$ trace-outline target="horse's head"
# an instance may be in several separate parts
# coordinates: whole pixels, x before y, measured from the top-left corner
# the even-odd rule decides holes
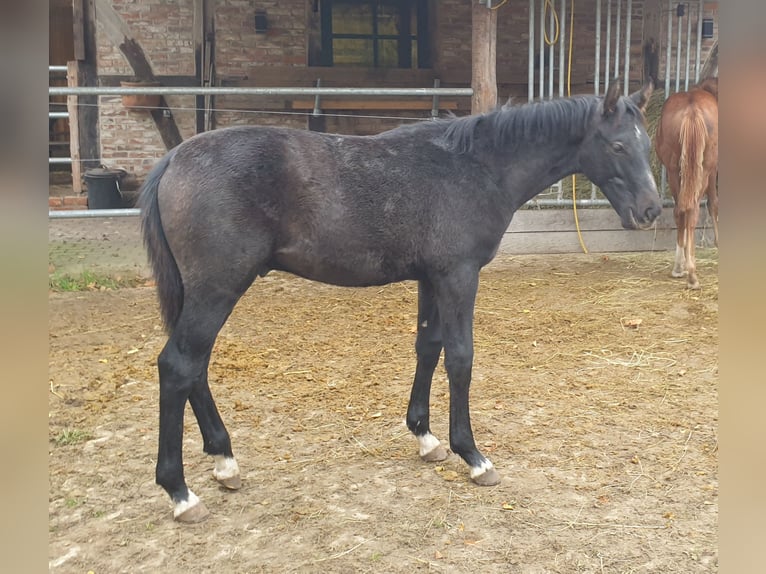
[[[650,140],[646,132],[643,110],[652,92],[651,82],[629,97],[621,97],[619,77],[611,83],[601,106],[592,118],[579,152],[579,163],[584,174],[599,187],[620,217],[623,227],[630,229],[645,229],[652,225],[661,212],[662,206],[649,162]]]

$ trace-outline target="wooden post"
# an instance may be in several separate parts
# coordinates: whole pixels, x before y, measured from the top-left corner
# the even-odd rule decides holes
[[[472,114],[481,113],[494,109],[497,102],[496,60],[496,44],[497,16],[496,11],[488,8],[486,4],[481,4],[476,0],[472,0],[472,87],[474,92],[472,97],[471,108]]]
[[[79,194],[83,191],[82,186],[83,182],[82,178],[83,172],[82,172],[80,148],[80,127],[78,103],[78,96],[67,96],[67,109],[69,117],[70,148],[72,184],[73,190],[75,194]],[[79,70],[79,62],[76,60],[67,62],[67,85],[71,87],[76,87],[80,86],[81,77]]]
[[[98,96],[67,96],[67,107],[69,114],[70,144],[70,152],[72,159],[72,184],[74,193],[82,193],[83,188],[82,176],[86,170],[100,165],[99,115],[98,104]],[[69,86],[97,86],[96,61],[96,32],[95,7],[92,0],[73,0],[73,21],[74,61],[67,63],[67,81]]]

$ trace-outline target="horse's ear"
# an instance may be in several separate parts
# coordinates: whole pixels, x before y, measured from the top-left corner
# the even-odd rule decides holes
[[[620,79],[618,75],[611,82],[604,98],[603,107],[603,113],[605,116],[614,113],[616,110],[621,93],[620,88]]]
[[[631,94],[630,97],[640,110],[644,112],[647,104],[652,94],[654,87],[653,82],[650,78],[644,86],[639,90]]]

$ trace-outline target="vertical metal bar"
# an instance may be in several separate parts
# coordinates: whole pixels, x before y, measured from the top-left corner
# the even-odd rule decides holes
[[[678,92],[680,88],[680,78],[681,70],[680,66],[681,60],[681,46],[682,48],[681,39],[681,16],[678,16],[677,27],[676,33],[677,33],[676,63],[676,70],[675,91]]]
[[[432,104],[431,115],[432,119],[438,118],[439,112],[439,98],[438,94],[435,94],[432,99]],[[435,78],[433,84],[433,88],[440,88],[440,78]]]
[[[616,26],[615,31],[615,50],[614,73],[615,78],[619,75],[620,67],[620,51],[621,29],[621,22],[622,0],[617,0]]]
[[[686,6],[687,10],[686,16],[687,22],[686,38],[685,73],[685,91],[688,91],[689,86],[690,64],[691,40],[691,32],[692,28],[691,26],[692,22],[690,10],[691,6],[687,2]]]
[[[625,45],[624,79],[624,88],[623,93],[627,94],[629,91],[630,58],[631,44],[632,11],[632,0],[627,0],[626,13]]]
[[[549,16],[549,46],[548,51],[549,55],[548,76],[548,98],[553,99],[554,58],[555,52],[553,41],[555,28],[554,27],[554,12],[555,8],[552,3],[551,8],[551,12]]]
[[[704,11],[704,0],[699,0],[698,5],[697,39],[696,48],[696,59],[695,80],[695,84],[700,81],[701,60],[702,27]]]
[[[595,95],[599,95],[600,91],[600,70],[601,42],[601,23],[602,19],[601,10],[601,0],[596,0],[595,44],[595,56],[594,65],[595,69],[594,80],[594,91]]]
[[[607,0],[606,32],[606,39],[605,43],[606,49],[604,71],[604,86],[603,93],[606,93],[609,85],[610,77],[611,42],[611,24],[612,16],[611,12],[612,6],[612,0]]]
[[[594,92],[597,97],[600,93],[601,53],[602,48],[601,41],[602,15],[602,0],[596,0],[595,31],[595,45],[594,66],[595,70],[594,77]],[[607,62],[605,70],[605,82],[608,81],[608,57],[609,49],[608,45],[609,41],[608,38],[609,24],[608,20],[609,16],[607,16]],[[591,182],[590,186],[591,190],[590,197],[592,199],[596,198],[597,187]],[[607,0],[608,5],[612,0]]]
[[[528,101],[534,101],[534,38],[535,0],[529,0],[529,15],[528,38]]]
[[[315,118],[321,115],[321,97],[319,94],[315,94],[314,102],[314,106],[312,114]],[[317,78],[316,83],[316,87],[321,87],[321,78]]]
[[[539,96],[541,100],[545,98],[545,84],[544,79],[545,73],[545,66],[544,62],[545,50],[544,48],[545,44],[545,0],[541,0],[540,19],[539,59]]]
[[[670,94],[670,80],[671,76],[670,72],[671,58],[671,54],[673,19],[672,12],[670,4],[671,0],[668,0],[668,5],[667,34],[666,56],[665,75],[665,92],[664,97],[667,98]]]
[[[565,49],[567,25],[566,0],[561,0],[560,8],[559,25],[560,30],[559,39],[560,43],[559,48],[559,96],[562,97],[565,95],[565,73],[567,66],[567,62]]]

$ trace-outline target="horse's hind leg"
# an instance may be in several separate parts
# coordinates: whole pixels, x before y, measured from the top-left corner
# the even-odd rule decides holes
[[[218,482],[228,489],[235,490],[241,488],[241,481],[239,467],[233,455],[230,438],[221,418],[209,388],[206,371],[204,379],[192,389],[189,400],[198,423],[203,439],[203,450],[214,457],[214,465],[213,475]]]
[[[714,243],[717,248],[718,246],[718,200],[717,177],[717,170],[711,173],[708,177],[706,194],[707,196],[707,209],[713,224],[714,236]]]
[[[447,452],[430,430],[430,410],[429,401],[433,374],[438,363],[442,347],[442,338],[439,314],[435,303],[433,289],[427,281],[419,281],[418,296],[418,319],[416,345],[417,365],[408,408],[406,421],[408,427],[418,440],[420,457],[427,462],[441,461],[447,457]]]
[[[686,242],[684,252],[686,261],[687,277],[687,287],[694,290],[699,289],[700,285],[696,272],[695,249],[696,236],[695,231],[699,216],[699,208],[697,204],[695,208],[687,212],[685,216],[685,230]]]
[[[686,225],[685,227],[686,214],[679,206],[679,199],[680,179],[676,170],[667,169],[668,184],[675,202],[674,211],[674,216],[677,232],[677,237],[674,264],[670,275],[675,278],[682,278],[686,273],[685,245],[687,240],[686,235]]]
[[[221,420],[207,386],[207,371],[211,351],[217,335],[241,294],[230,293],[225,295],[221,293],[210,294],[206,297],[195,297],[185,292],[183,309],[170,337],[158,359],[160,394],[159,448],[156,469],[156,482],[168,492],[174,504],[174,517],[181,522],[196,522],[206,517],[208,513],[204,505],[187,486],[184,479],[182,454],[183,420],[186,401],[191,400],[201,428],[206,448],[232,461],[230,440]]]

